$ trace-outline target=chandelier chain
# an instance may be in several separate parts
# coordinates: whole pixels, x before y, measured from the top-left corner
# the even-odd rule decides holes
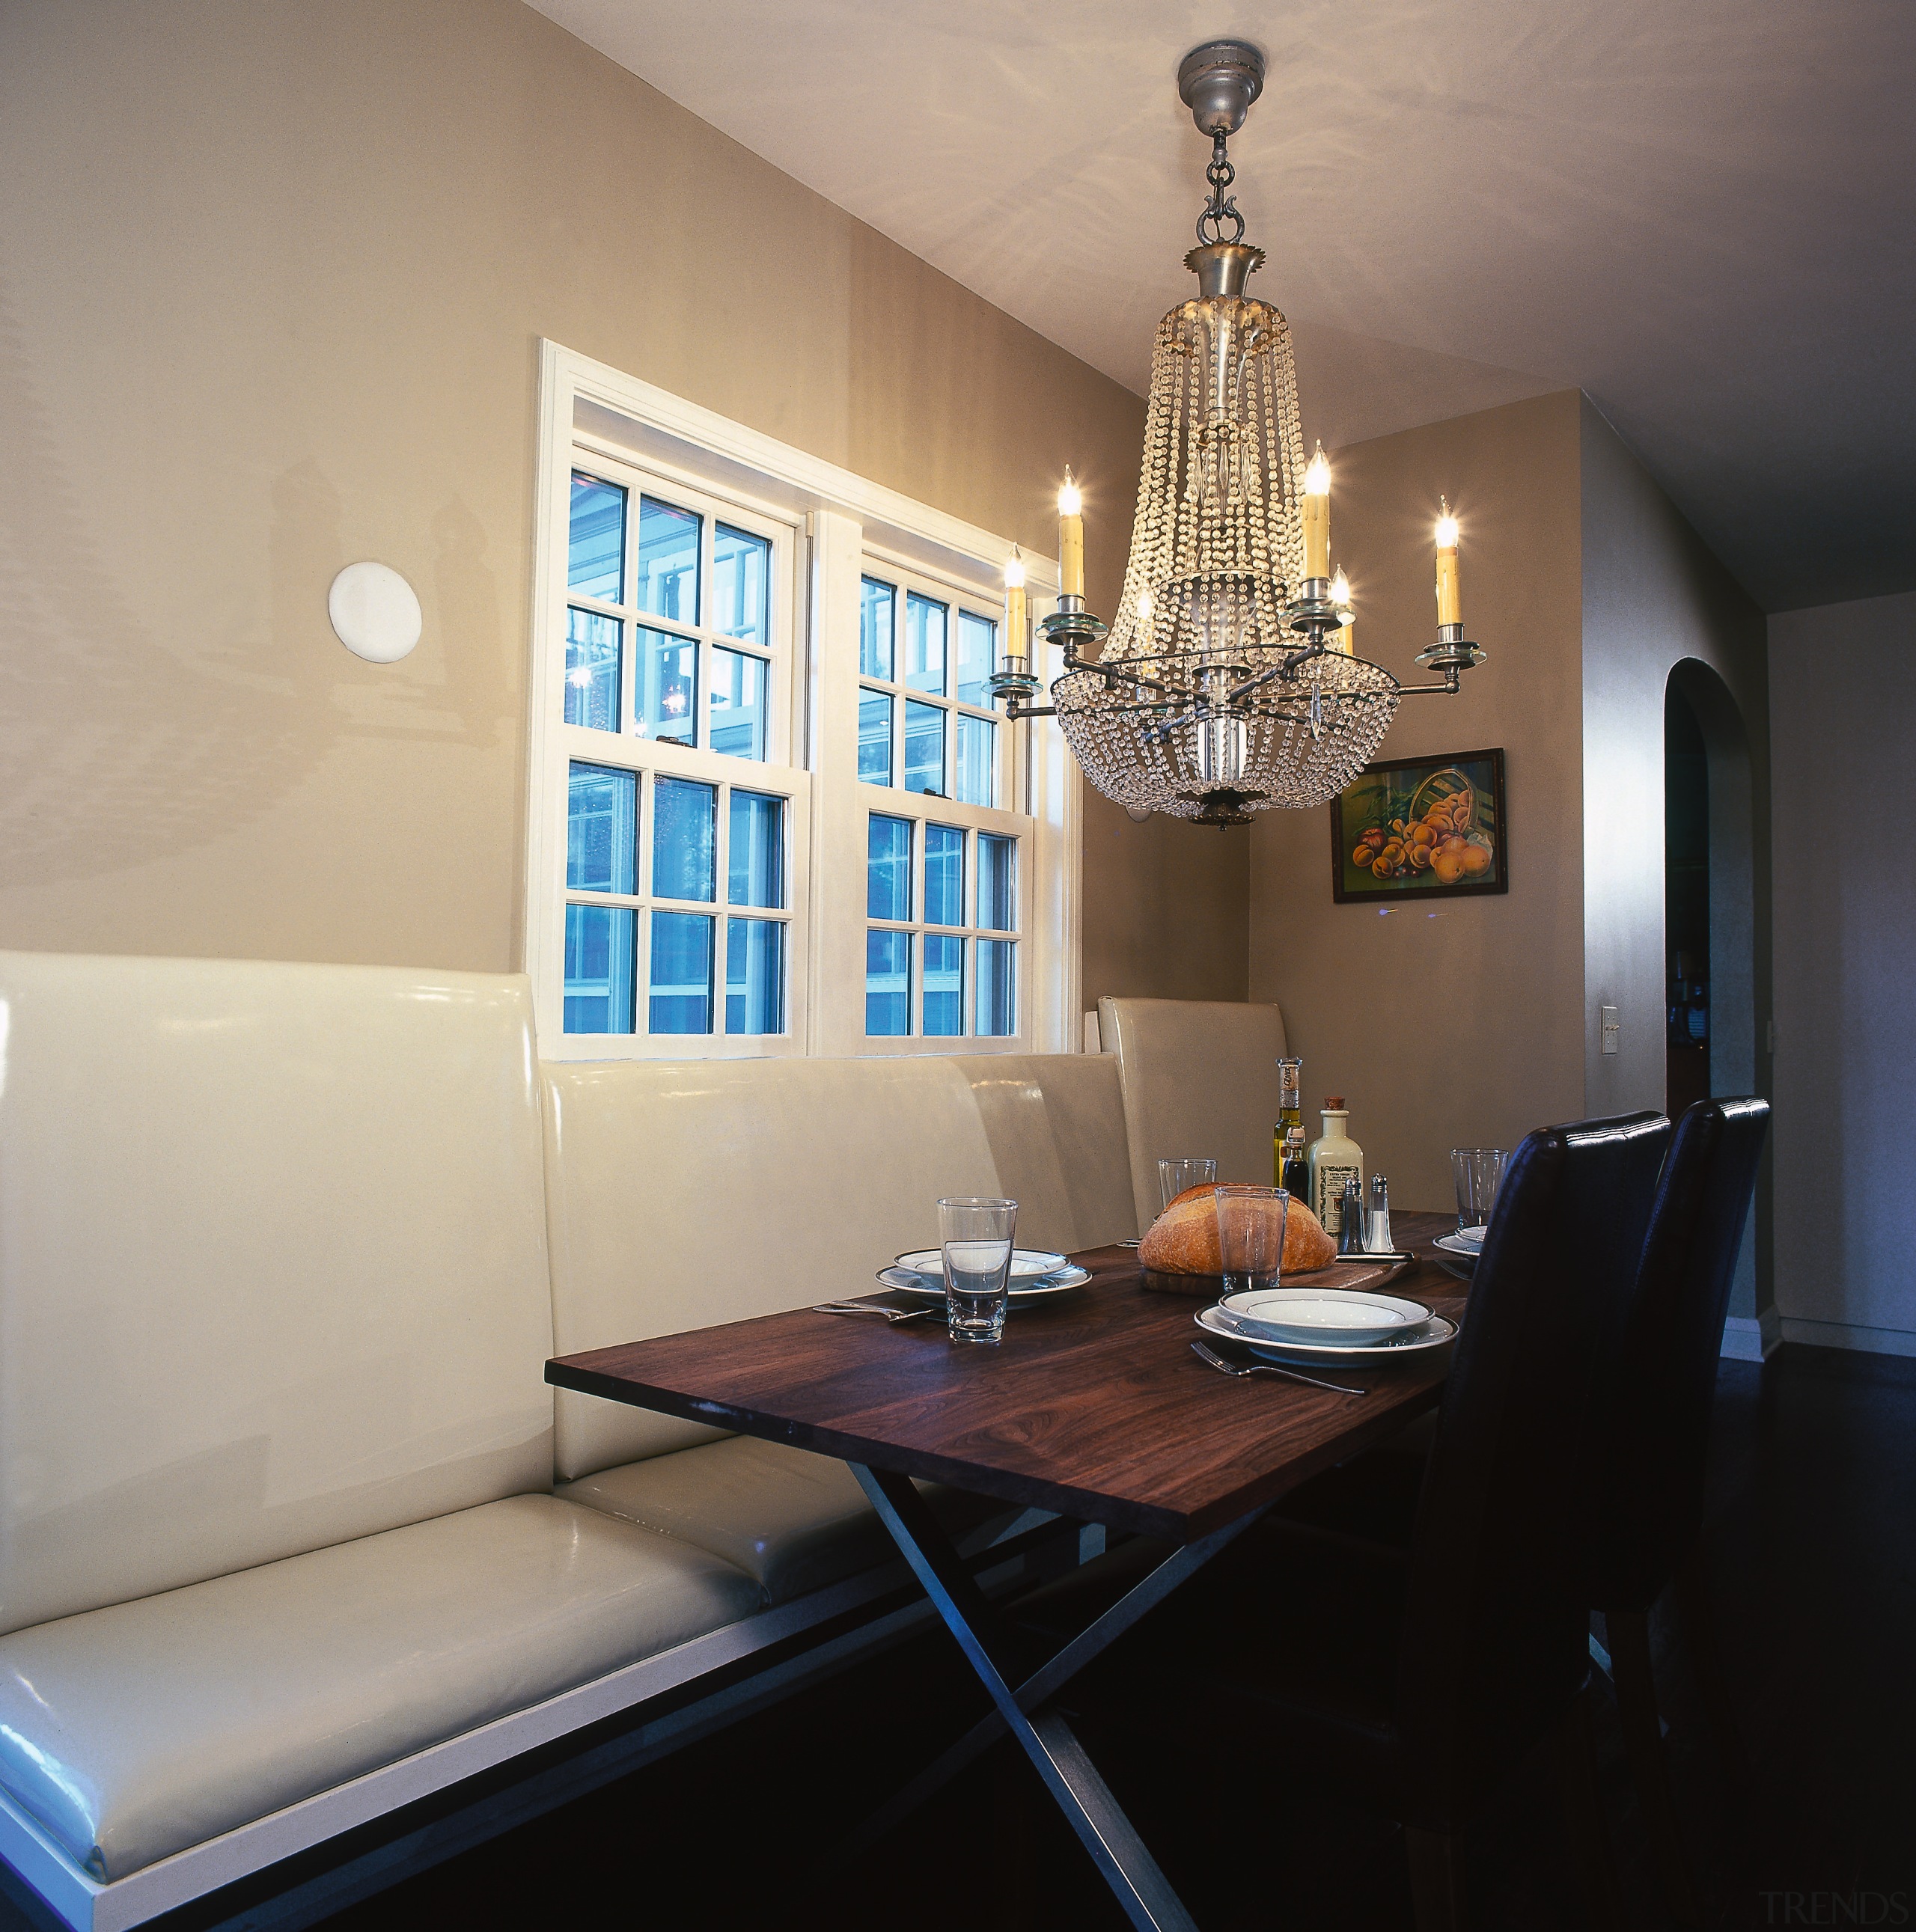
[[[1228,158],[1227,133],[1221,128],[1215,133],[1213,154],[1206,170],[1206,177],[1212,187],[1212,195],[1197,222],[1197,236],[1200,245],[1242,243],[1245,230],[1245,221],[1233,198],[1227,198],[1227,190],[1235,180],[1235,169]],[[1226,223],[1234,224],[1233,232],[1225,234]]]

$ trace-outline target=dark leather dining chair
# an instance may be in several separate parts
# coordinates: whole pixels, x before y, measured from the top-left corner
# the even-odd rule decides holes
[[[1698,1102],[1683,1114],[1656,1191],[1641,1257],[1609,1359],[1593,1392],[1579,1484],[1580,1532],[1571,1555],[1572,1587],[1605,1618],[1620,1721],[1644,1816],[1671,1908],[1687,1922],[1698,1918],[1668,1792],[1649,1644],[1648,1612],[1670,1586],[1719,1747],[1734,1764],[1740,1756],[1722,1688],[1701,1555],[1707,1442],[1725,1317],[1771,1109],[1762,1099],[1737,1097]]]
[[[1587,1724],[1587,1608],[1564,1584],[1563,1520],[1577,1475],[1578,1427],[1597,1358],[1590,1334],[1614,1330],[1638,1251],[1670,1130],[1660,1114],[1544,1129],[1527,1136],[1508,1166],[1453,1355],[1407,1553],[1259,1526],[1243,1536],[1110,1650],[1074,1687],[1073,1700],[1092,1716],[1184,1747],[1221,1789],[1259,1778],[1278,1762],[1404,1824],[1422,1932],[1446,1932],[1463,1919],[1461,1834],[1494,1791],[1532,1751],[1554,1739],[1589,1892],[1602,1919],[1615,1913],[1596,1801]],[[1093,1564],[1035,1599],[1026,1617],[1056,1636],[1115,1582]],[[1099,1561],[1111,1570],[1149,1560],[1128,1545]],[[1247,1383],[1247,1400],[1279,1388]]]

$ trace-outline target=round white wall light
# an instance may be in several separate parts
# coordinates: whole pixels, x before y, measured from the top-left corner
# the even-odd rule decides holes
[[[365,661],[382,664],[395,662],[410,652],[420,639],[423,616],[418,598],[409,583],[399,573],[380,562],[366,561],[352,564],[341,570],[331,584],[328,599],[329,616],[336,634],[347,649]]]

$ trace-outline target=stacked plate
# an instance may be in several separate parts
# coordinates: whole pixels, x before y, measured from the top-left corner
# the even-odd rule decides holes
[[[1048,1251],[1014,1250],[1009,1293],[1013,1305],[1028,1304],[1072,1291],[1091,1280],[1089,1271],[1070,1263],[1065,1254]],[[891,1266],[880,1270],[876,1278],[886,1286],[917,1298],[943,1300],[945,1292],[942,1251],[936,1247],[899,1255]]]
[[[1433,1245],[1439,1252],[1437,1258],[1448,1272],[1467,1280],[1470,1279],[1482,1252],[1486,1229],[1481,1226],[1435,1238]]]
[[[1194,1318],[1209,1333],[1247,1345],[1257,1354],[1275,1361],[1308,1364],[1391,1360],[1442,1346],[1455,1337],[1457,1325],[1416,1300],[1386,1294],[1318,1288],[1278,1288],[1227,1296],[1219,1304],[1200,1310]]]

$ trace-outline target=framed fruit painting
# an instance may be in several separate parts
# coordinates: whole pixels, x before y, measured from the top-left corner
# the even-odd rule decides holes
[[[1499,893],[1509,890],[1509,857],[1503,751],[1494,748],[1368,765],[1330,804],[1334,897],[1339,902]]]

